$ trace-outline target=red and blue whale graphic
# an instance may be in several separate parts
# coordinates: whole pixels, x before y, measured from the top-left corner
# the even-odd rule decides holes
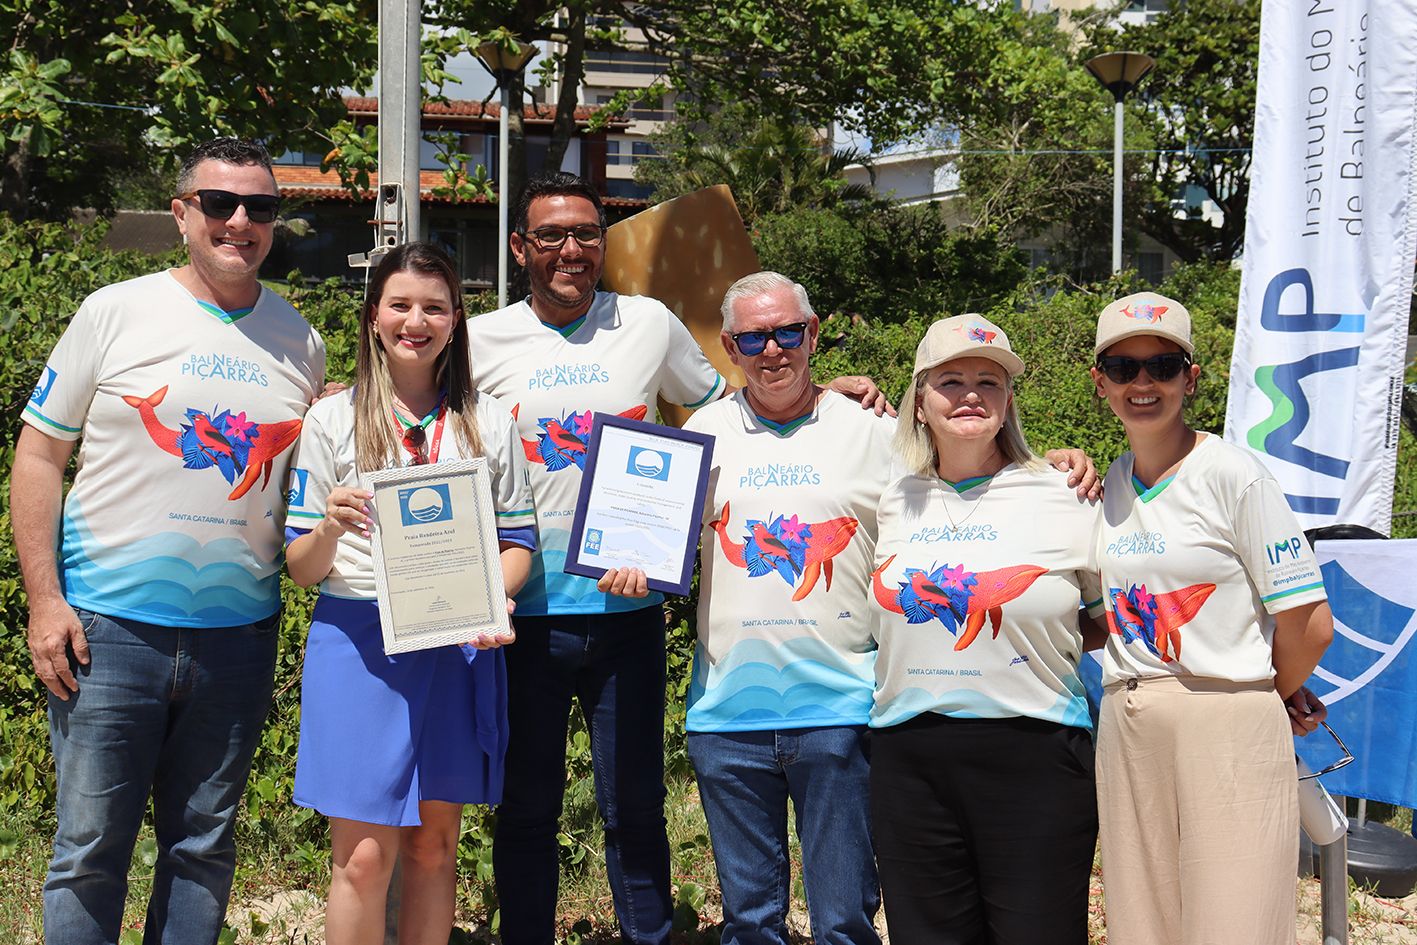
[[[526,459],[530,462],[545,466],[548,472],[556,472],[572,467],[583,470],[595,412],[586,410],[568,414],[558,418],[541,418],[537,421],[540,431],[535,440],[521,439]],[[647,406],[640,404],[616,415],[628,419],[643,420],[647,414]],[[513,418],[518,418],[519,402],[510,410]]]
[[[1048,569],[1033,565],[1020,565],[982,572],[970,572],[962,566],[938,565],[929,570],[907,567],[896,589],[888,589],[881,580],[882,573],[897,558],[893,554],[872,572],[873,593],[878,603],[888,611],[904,615],[911,625],[937,620],[952,634],[959,635],[953,650],[962,651],[978,637],[987,614],[996,639],[1001,626],[1003,605],[1021,596]]]
[[[1121,637],[1124,644],[1140,641],[1163,662],[1171,662],[1181,656],[1181,627],[1193,620],[1217,586],[1209,582],[1159,594],[1151,594],[1144,585],[1132,585],[1125,591],[1118,588],[1108,588],[1112,608],[1107,614],[1110,632]]]
[[[262,492],[270,481],[274,459],[295,443],[303,422],[299,418],[271,423],[258,423],[247,420],[246,412],[186,410],[184,420],[176,430],[163,425],[155,413],[170,388],[164,386],[147,397],[123,396],[124,403],[137,409],[145,430],[156,445],[166,452],[182,459],[184,468],[195,469],[217,468],[228,482],[235,485],[227,499],[241,499],[260,479]]]
[[[830,590],[832,578],[832,560],[849,545],[859,526],[858,519],[844,516],[817,523],[803,523],[797,516],[769,515],[767,521],[748,519],[744,542],[735,542],[728,533],[730,502],[725,502],[720,518],[709,525],[718,535],[721,549],[729,562],[748,571],[752,578],[776,572],[789,586],[797,586],[791,600],[800,601],[812,591],[821,576],[825,576],[826,589]]]

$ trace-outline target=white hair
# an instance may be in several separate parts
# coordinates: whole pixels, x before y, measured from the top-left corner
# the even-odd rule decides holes
[[[810,320],[815,314],[810,304],[807,293],[804,287],[779,273],[771,271],[762,271],[739,278],[725,293],[721,306],[721,312],[723,320],[723,330],[731,333],[734,325],[733,306],[737,301],[762,295],[779,288],[791,288],[804,320]]]

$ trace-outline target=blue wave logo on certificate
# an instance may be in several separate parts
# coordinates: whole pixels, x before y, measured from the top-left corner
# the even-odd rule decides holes
[[[398,490],[398,495],[402,524],[406,526],[424,525],[452,519],[452,507],[447,484],[430,485]]]
[[[636,446],[631,446],[627,466],[627,473],[645,478],[667,481],[670,465],[671,457],[668,453]]]
[[[584,545],[584,553],[591,555],[600,555],[603,538],[603,533],[601,529],[590,528],[586,530]]]

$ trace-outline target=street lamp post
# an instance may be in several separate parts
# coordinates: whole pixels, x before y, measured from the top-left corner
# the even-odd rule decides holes
[[[508,112],[511,107],[510,92],[512,81],[526,66],[536,53],[535,47],[512,39],[509,43],[491,41],[478,45],[477,55],[482,64],[492,75],[501,93],[498,158],[498,207],[499,229],[498,260],[498,307],[505,307],[507,303],[509,222],[509,213],[507,188],[508,176]]]
[[[1154,69],[1155,59],[1143,53],[1125,51],[1102,54],[1087,61],[1085,66],[1098,82],[1114,96],[1114,165],[1112,273],[1120,272],[1122,267],[1122,215],[1124,98]]]

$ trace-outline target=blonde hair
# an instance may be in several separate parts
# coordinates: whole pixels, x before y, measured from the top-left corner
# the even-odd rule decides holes
[[[918,416],[918,405],[924,392],[929,368],[915,374],[908,397],[903,400],[893,439],[893,448],[902,465],[913,475],[938,476],[939,456],[933,435]],[[1007,462],[1035,470],[1042,466],[1041,458],[1030,448],[1022,428],[1015,402],[1011,397],[1004,416],[1004,421],[995,438],[996,445]],[[1013,379],[1006,376],[1005,389],[1012,395]]]
[[[361,473],[383,469],[400,463],[404,454],[400,437],[395,433],[393,415],[395,398],[385,350],[377,335],[375,316],[387,280],[397,272],[406,271],[437,276],[446,282],[457,319],[449,340],[436,361],[436,381],[445,392],[448,422],[465,457],[481,456],[483,447],[476,421],[477,394],[471,378],[470,347],[460,281],[449,257],[433,244],[417,242],[404,244],[386,254],[372,275],[362,312],[354,394],[356,466]]]

